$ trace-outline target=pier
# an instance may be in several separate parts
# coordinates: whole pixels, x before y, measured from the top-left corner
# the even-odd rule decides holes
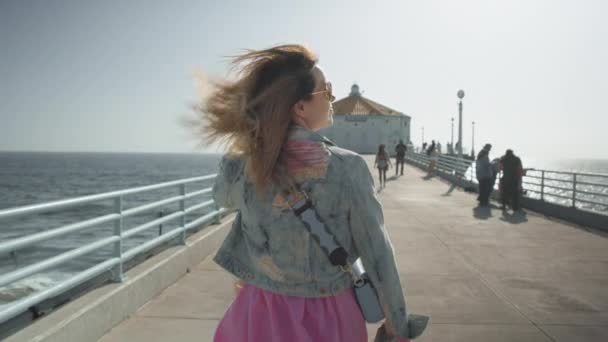
[[[384,209],[386,228],[392,240],[409,311],[431,316],[431,324],[417,341],[490,341],[494,342],[511,341],[581,341],[598,342],[608,340],[608,243],[607,233],[552,219],[531,211],[521,215],[504,215],[497,206],[485,211],[476,207],[475,194],[468,193],[437,177],[429,178],[423,170],[406,164],[405,176],[393,177],[390,168],[387,186],[378,195]],[[105,342],[132,341],[211,341],[216,326],[234,296],[234,278],[213,263],[211,252],[203,261],[192,266],[188,272],[102,336],[92,336],[87,340]],[[52,328],[48,324],[61,325],[61,309],[8,338],[9,342],[31,340]],[[68,332],[57,332],[41,340],[58,341]],[[373,341],[376,325],[368,325],[369,340]],[[89,303],[102,288],[87,294]],[[213,229],[227,230],[230,225],[224,224]],[[128,273],[126,283],[138,278]],[[82,305],[80,299],[65,306]],[[80,325],[94,325],[95,321],[83,321]],[[219,247],[219,238],[214,243]]]

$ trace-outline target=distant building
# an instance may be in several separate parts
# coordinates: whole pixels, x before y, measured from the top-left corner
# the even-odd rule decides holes
[[[334,116],[334,123],[331,128],[323,129],[320,133],[328,137],[339,146],[362,154],[376,154],[379,144],[385,144],[389,153],[394,154],[394,148],[401,138],[406,145],[410,140],[410,124],[411,118],[407,115],[366,98],[361,95],[358,84],[354,84],[348,97],[333,102]]]

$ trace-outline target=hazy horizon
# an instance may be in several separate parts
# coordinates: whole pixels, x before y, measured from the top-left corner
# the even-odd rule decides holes
[[[50,2],[0,1],[0,151],[197,153],[196,142],[179,121],[193,112],[188,108],[198,99],[193,74],[200,69],[214,76],[226,76],[225,57],[245,48],[261,49],[280,43],[304,43],[317,52],[338,99],[347,96],[353,83],[359,84],[366,97],[412,116],[412,143],[420,145],[422,126],[426,143],[437,138],[443,145],[450,140],[450,118],[455,117],[455,141],[457,137],[457,89],[464,89],[463,145],[471,152],[471,121],[475,121],[475,151],[491,141],[495,157],[512,148],[524,157],[555,159],[608,159],[608,140],[603,136],[608,123],[602,99],[608,92],[608,44],[604,43],[608,33],[608,3],[597,1],[529,1],[490,2],[481,0],[408,2],[400,1],[378,1],[374,3],[350,1],[324,2],[317,0],[288,4],[276,1],[225,1],[220,3],[136,1],[122,2],[112,0],[103,2],[57,1]],[[202,152],[218,152],[216,147],[206,147]]]

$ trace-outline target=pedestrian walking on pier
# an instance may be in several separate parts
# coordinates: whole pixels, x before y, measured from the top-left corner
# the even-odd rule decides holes
[[[478,154],[475,165],[476,165],[476,177],[478,181],[479,189],[479,194],[478,199],[480,206],[489,206],[489,199],[493,186],[492,181],[494,174],[494,170],[489,158],[489,153],[491,149],[491,144],[486,144],[483,148]]]
[[[374,167],[378,169],[379,173],[380,188],[386,187],[386,173],[389,168],[392,164],[388,152],[386,152],[384,144],[380,144],[379,148],[375,158]]]
[[[238,212],[231,229],[214,258],[215,262],[240,280],[243,285],[218,325],[214,337],[214,342],[305,342],[368,341],[365,319],[356,298],[350,264],[359,257],[367,272],[367,282],[375,287],[385,319],[377,332],[376,341],[408,341],[419,336],[427,326],[428,317],[409,314],[395,261],[393,248],[384,226],[383,212],[374,190],[372,175],[364,159],[356,153],[336,147],[331,141],[315,132],[332,124],[332,88],[312,51],[301,45],[285,45],[263,50],[250,50],[233,60],[239,76],[234,80],[217,83],[214,90],[198,109],[202,115],[202,130],[209,143],[227,136],[231,151],[222,158],[213,189],[213,197],[217,205]]]
[[[429,159],[428,175],[430,176],[433,175],[436,169],[436,165],[438,161],[439,157],[434,139],[432,142],[426,152]]]
[[[399,175],[399,167],[401,167],[401,170],[400,175],[403,175],[403,171],[406,152],[407,151],[407,147],[403,142],[403,140],[399,140],[399,144],[395,147],[396,156],[395,171],[395,175]]]

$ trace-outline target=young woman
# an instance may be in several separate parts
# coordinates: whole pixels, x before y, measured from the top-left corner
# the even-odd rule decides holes
[[[384,188],[386,185],[386,173],[388,169],[391,165],[390,157],[388,153],[386,152],[384,144],[380,144],[375,158],[374,167],[378,168],[379,174],[379,180],[380,188]]]
[[[350,263],[359,256],[378,292],[386,319],[378,333],[378,341],[405,341],[420,335],[428,323],[428,317],[408,315],[391,244],[384,229],[382,208],[376,198],[369,169],[360,155],[334,146],[329,140],[314,132],[332,124],[332,89],[314,54],[301,45],[285,45],[259,51],[250,51],[236,58],[234,62],[239,72],[236,80],[219,84],[200,108],[205,123],[204,132],[209,141],[228,136],[231,151],[222,159],[213,194],[218,205],[239,210],[233,226],[213,261],[243,281],[244,285],[218,325],[214,342],[234,341],[273,342],[283,341],[350,342],[367,341],[366,325],[354,296],[351,276],[333,264],[290,207],[301,193],[285,191],[291,184],[307,193],[318,215],[348,254]]]
[[[436,165],[438,161],[439,157],[439,156],[434,139],[427,151],[427,155],[429,156],[429,163],[428,174],[429,176],[434,174],[436,169]]]

